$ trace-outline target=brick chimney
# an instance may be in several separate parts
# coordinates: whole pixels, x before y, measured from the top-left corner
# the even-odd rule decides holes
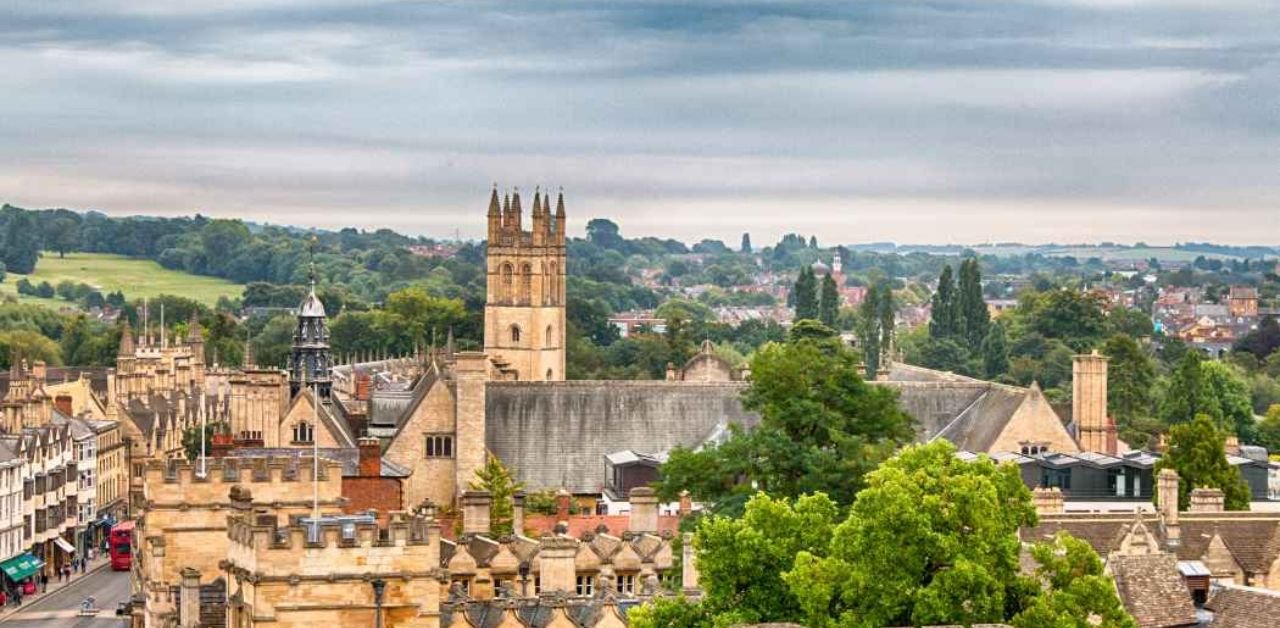
[[[381,442],[377,437],[365,436],[357,440],[359,477],[381,477]]]
[[[1225,499],[1223,491],[1219,489],[1213,488],[1200,487],[1192,490],[1190,494],[1190,499],[1189,512],[1223,512]]]
[[[211,441],[209,455],[213,458],[226,458],[235,445],[233,435],[224,433],[213,433]]]
[[[465,491],[461,497],[463,522],[463,534],[471,534],[488,535],[490,531],[490,509],[492,497],[488,491]]]
[[[1180,529],[1178,518],[1179,477],[1174,469],[1166,468],[1160,471],[1157,477],[1157,486],[1158,506],[1164,527],[1167,544],[1171,547],[1180,546]]]
[[[1101,355],[1095,350],[1090,354],[1073,356],[1073,410],[1072,415],[1077,431],[1077,439],[1082,450],[1115,455],[1114,447],[1109,447],[1107,435],[1107,357]]]
[[[357,376],[356,382],[355,399],[362,401],[368,401],[370,397],[371,379],[370,375],[366,374],[361,374]]]
[[[57,411],[64,415],[69,417],[73,416],[72,399],[71,395],[60,394],[55,397],[54,405]]]
[[[565,489],[561,489],[556,493],[555,500],[556,498],[557,521],[566,521],[570,515],[570,508],[572,499],[570,494]]]
[[[631,507],[631,512],[629,520],[629,531],[634,532],[645,532],[656,533],[658,529],[658,499],[653,488],[645,487],[638,487],[632,489],[629,496]]]

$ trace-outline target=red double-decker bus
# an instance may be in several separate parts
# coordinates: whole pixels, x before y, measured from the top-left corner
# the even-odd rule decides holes
[[[134,522],[130,520],[116,524],[109,532],[109,554],[111,566],[114,571],[127,571],[131,570]]]

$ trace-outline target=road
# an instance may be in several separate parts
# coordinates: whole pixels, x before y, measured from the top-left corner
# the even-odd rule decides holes
[[[25,604],[20,612],[8,616],[0,622],[0,628],[103,628],[124,626],[123,620],[114,614],[118,602],[127,600],[130,592],[130,572],[114,572],[108,567],[84,577],[40,600]],[[97,617],[78,617],[78,611],[83,600],[90,595],[95,597],[98,607],[102,609]]]

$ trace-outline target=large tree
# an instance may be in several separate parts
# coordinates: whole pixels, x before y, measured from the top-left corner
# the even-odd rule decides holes
[[[957,331],[963,334],[965,343],[972,352],[978,352],[988,332],[990,320],[982,289],[980,268],[977,260],[972,258],[964,261],[960,266],[956,308],[957,312]]]
[[[1117,334],[1112,336],[1103,344],[1102,353],[1110,359],[1108,371],[1108,407],[1121,433],[1130,428],[1136,420],[1152,416],[1154,412],[1154,398],[1153,391],[1156,379],[1155,361],[1129,335]]]
[[[940,274],[937,288],[931,300],[931,318],[929,326],[930,336],[935,339],[951,338],[958,332],[956,287],[951,266],[944,266]]]
[[[489,492],[491,499],[489,522],[490,534],[496,539],[513,533],[524,534],[524,530],[513,530],[513,496],[523,488],[523,484],[516,481],[501,460],[491,452],[486,452],[486,464],[475,472],[475,477],[468,486],[472,490]]]
[[[821,280],[819,315],[819,319],[825,326],[836,327],[840,304],[840,295],[834,278],[829,274],[825,274]]]
[[[1166,451],[1156,464],[1155,469],[1157,473],[1164,468],[1173,468],[1179,474],[1179,509],[1185,509],[1189,506],[1191,489],[1201,487],[1218,488],[1224,492],[1226,510],[1248,510],[1250,500],[1250,491],[1239,470],[1227,460],[1225,452],[1226,431],[1219,428],[1207,414],[1200,414],[1191,422],[1173,426],[1170,430]]]
[[[793,287],[796,320],[817,320],[819,316],[819,305],[816,278],[811,268],[807,266],[802,269]]]
[[[751,382],[743,396],[744,407],[761,415],[760,424],[751,432],[736,430],[721,444],[694,451],[677,447],[663,467],[659,490],[670,499],[686,488],[698,499],[719,506],[741,504],[742,495],[752,493],[751,484],[775,496],[791,497],[822,490],[839,503],[848,504],[862,484],[863,475],[913,436],[912,418],[897,405],[896,393],[885,387],[868,385],[859,374],[859,354],[843,346],[830,330],[815,322],[796,324],[789,342],[764,345],[751,359]]]
[[[742,236],[741,243],[740,252],[746,254],[752,253],[752,247],[749,233],[744,232]]]
[[[984,375],[989,379],[994,379],[1008,372],[1010,365],[1006,334],[1002,325],[997,323],[990,325],[981,347]]]
[[[1101,562],[1088,544],[1063,536],[1049,546],[1031,550],[1041,567],[1038,580],[1021,575],[1019,528],[1037,523],[1030,493],[1013,465],[996,465],[988,459],[968,462],[959,459],[949,442],[937,442],[909,447],[868,476],[868,487],[859,494],[845,521],[836,527],[829,548],[801,552],[784,580],[802,608],[800,619],[808,627],[998,623],[1008,621],[1019,626],[1033,625],[1022,616],[1034,608],[1039,626],[1077,626],[1080,617],[1100,616],[1108,626],[1134,626],[1120,604],[1110,580],[1102,575]]]
[[[1204,360],[1198,351],[1187,351],[1183,355],[1169,379],[1159,413],[1162,420],[1169,425],[1187,422],[1201,414],[1206,414],[1222,427],[1234,433],[1244,442],[1252,442],[1256,433],[1248,386],[1233,367],[1221,362]]]
[[[79,225],[74,219],[67,217],[59,217],[47,225],[46,241],[48,246],[59,254],[59,258],[65,258],[65,253],[78,247],[80,237],[79,232]]]
[[[32,214],[22,210],[6,208],[5,230],[0,236],[0,262],[4,263],[8,271],[19,274],[29,274],[34,271],[41,247],[41,233]]]
[[[856,322],[856,330],[868,376],[873,376],[881,367],[882,357],[890,350],[893,339],[894,311],[893,295],[886,282],[874,284],[868,288],[866,296],[859,307]]]

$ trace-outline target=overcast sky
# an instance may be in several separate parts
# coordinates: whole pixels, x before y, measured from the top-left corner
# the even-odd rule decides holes
[[[97,209],[114,214],[209,214],[318,227],[389,227],[416,234],[481,237],[489,187],[563,187],[574,232],[590,217],[613,217],[627,234],[735,240],[747,229],[760,245],[787,231],[816,233],[823,242],[1186,241],[1280,244],[1280,3],[1275,0],[848,0],[829,2],[394,2],[319,0],[17,0],[0,5],[0,200],[21,206]]]

